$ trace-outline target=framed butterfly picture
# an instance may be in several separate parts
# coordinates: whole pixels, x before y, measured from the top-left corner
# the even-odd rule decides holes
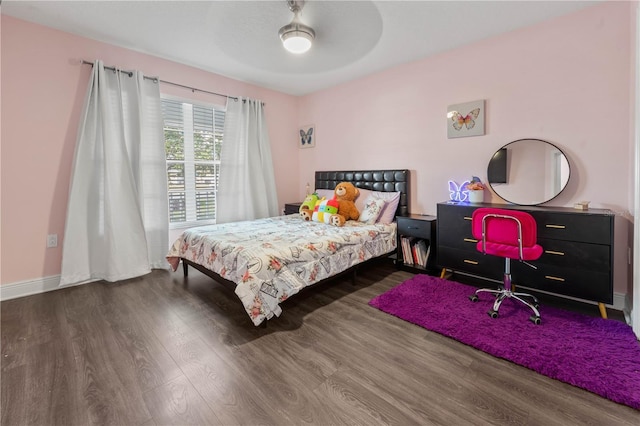
[[[299,131],[299,137],[298,144],[299,148],[311,148],[315,147],[316,137],[316,131],[314,125],[308,125],[306,126],[302,126]]]
[[[448,138],[466,137],[473,136],[480,136],[485,134],[485,100],[476,101],[452,105],[448,106],[447,113],[447,134]]]

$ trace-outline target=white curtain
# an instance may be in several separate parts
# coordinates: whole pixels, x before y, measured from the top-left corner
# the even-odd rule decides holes
[[[261,101],[239,98],[239,100],[228,99],[225,118],[224,137],[221,156],[220,180],[216,200],[217,204],[216,223],[222,223],[276,216],[279,212],[273,165],[263,105]]]
[[[167,268],[165,257],[168,247],[168,202],[162,114],[158,83],[152,79],[147,79],[139,72],[121,72],[104,69],[103,61],[95,61],[88,86],[84,110],[80,120],[71,181],[63,247],[62,271],[60,286],[96,280],[116,281],[136,277],[150,272],[151,268]]]

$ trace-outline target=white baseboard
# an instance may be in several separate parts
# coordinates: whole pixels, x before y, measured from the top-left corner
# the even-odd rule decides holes
[[[614,292],[613,297],[613,302],[611,305],[607,304],[606,307],[621,311],[625,313],[626,316],[630,310],[630,299],[627,299],[627,294],[617,293]],[[594,305],[598,305],[598,302],[590,301],[569,296],[561,295],[537,289],[533,289],[525,286],[517,286],[517,287],[551,295]],[[463,272],[455,271],[455,273],[469,276],[486,281],[502,284],[502,280],[491,279]]]
[[[60,275],[56,275],[37,279],[12,283],[0,286],[0,301],[8,300],[46,292],[59,289]],[[628,314],[630,305],[626,294],[618,293],[614,293],[613,298],[613,304],[605,306],[624,312]],[[588,303],[596,303],[587,301],[580,299],[576,299],[568,296],[567,298]]]
[[[613,304],[604,304],[608,308],[612,308],[619,311],[626,312],[628,307],[627,298],[627,294],[617,293],[614,292],[613,297]],[[582,299],[564,295],[560,295],[545,291],[537,289],[532,289],[525,286],[518,286],[518,287],[527,289],[542,293],[548,294],[553,296],[560,297],[581,302],[589,304],[597,305],[599,302],[590,301]]]
[[[626,294],[616,293],[614,293],[613,298],[613,303],[612,307],[617,310],[625,312],[628,312],[629,308],[629,302]]]
[[[12,283],[0,286],[0,301],[8,300],[46,292],[59,289],[60,275],[56,275],[54,276],[44,277],[36,279]]]

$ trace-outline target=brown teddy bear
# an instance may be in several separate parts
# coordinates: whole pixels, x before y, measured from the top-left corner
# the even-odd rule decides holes
[[[359,218],[360,214],[355,204],[355,200],[360,194],[359,190],[350,182],[341,182],[336,187],[334,191],[335,197],[339,203],[338,213],[331,218],[331,224],[337,226],[342,226],[346,220],[356,220]]]

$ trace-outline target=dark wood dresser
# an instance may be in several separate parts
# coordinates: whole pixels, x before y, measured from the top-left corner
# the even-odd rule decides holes
[[[592,209],[584,211],[568,208],[521,206],[483,203],[475,204],[452,202],[444,202],[437,205],[437,265],[445,270],[501,281],[504,269],[504,259],[494,256],[484,255],[476,250],[476,242],[471,233],[471,217],[474,210],[480,207],[489,207],[520,210],[530,213],[536,219],[538,243],[543,247],[543,255],[536,261],[531,262],[537,270],[519,262],[512,262],[513,281],[515,285],[560,295],[598,302],[602,316],[606,317],[605,304],[613,304],[613,257],[614,215],[612,211],[603,209]]]

